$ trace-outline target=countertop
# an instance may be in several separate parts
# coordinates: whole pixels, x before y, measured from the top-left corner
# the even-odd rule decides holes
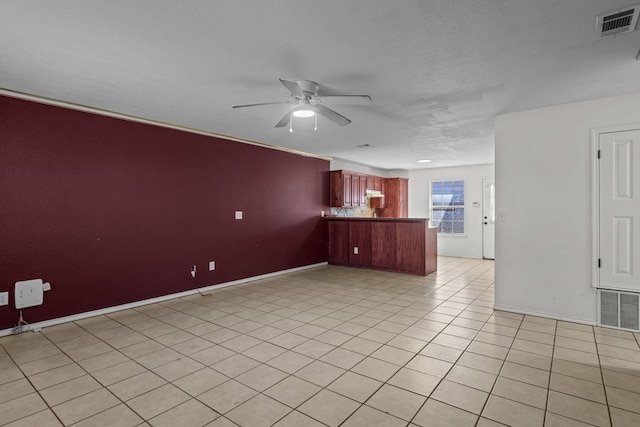
[[[327,220],[350,221],[370,221],[393,222],[424,222],[429,220],[429,218],[400,218],[378,217],[355,217],[333,216],[325,216],[324,219]]]

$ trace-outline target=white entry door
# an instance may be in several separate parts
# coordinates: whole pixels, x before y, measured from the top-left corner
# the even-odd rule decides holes
[[[483,258],[488,259],[495,259],[495,181],[493,177],[489,179],[483,179]]]
[[[597,148],[599,153],[598,168],[598,191],[599,195],[598,218],[598,266],[599,286],[612,289],[640,291],[640,129],[600,134]]]

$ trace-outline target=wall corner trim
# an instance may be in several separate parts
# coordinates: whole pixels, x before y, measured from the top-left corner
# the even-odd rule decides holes
[[[191,295],[200,294],[204,296],[208,292],[226,287],[238,285],[273,277],[329,265],[327,261],[308,265],[246,278],[186,291],[143,300],[106,308],[43,321],[29,324],[30,328],[28,331],[37,332],[44,328],[100,315],[103,315],[123,310],[129,309]],[[8,329],[0,330],[0,337],[11,335],[13,327]]]

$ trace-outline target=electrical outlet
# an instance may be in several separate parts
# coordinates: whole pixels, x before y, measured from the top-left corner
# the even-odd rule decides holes
[[[191,268],[191,274],[194,279],[196,275],[196,265],[193,265]]]
[[[7,292],[0,292],[0,306],[4,306],[9,304],[9,293]]]
[[[241,211],[235,211],[235,219],[238,220],[242,220],[243,218],[243,212]]]
[[[358,247],[354,247],[353,249],[353,253],[357,255],[359,252],[359,251]]]
[[[209,271],[214,271],[215,269],[215,261],[210,261],[209,264]]]

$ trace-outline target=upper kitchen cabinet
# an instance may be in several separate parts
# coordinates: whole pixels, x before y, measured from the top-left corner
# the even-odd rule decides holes
[[[368,189],[368,176],[357,174],[348,171],[339,170],[330,172],[330,207],[367,207],[367,202],[366,191]]]
[[[386,178],[384,182],[385,209],[380,210],[379,216],[393,218],[408,218],[408,179],[404,178]]]

